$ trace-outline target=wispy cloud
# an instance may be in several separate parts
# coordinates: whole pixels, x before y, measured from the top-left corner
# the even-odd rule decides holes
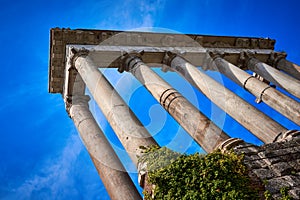
[[[102,29],[121,29],[126,30],[139,28],[146,27],[152,27],[155,25],[154,22],[157,17],[164,7],[164,0],[155,0],[151,1],[147,0],[136,1],[132,0],[126,0],[124,1],[119,1],[115,2],[114,6],[111,10],[110,16],[105,19],[101,21],[96,27]]]
[[[8,196],[4,197],[4,199],[65,199],[71,197],[79,197],[82,195],[78,189],[77,191],[78,185],[76,181],[76,177],[74,177],[74,170],[76,173],[76,167],[75,163],[83,149],[84,148],[80,139],[76,134],[72,134],[69,139],[65,147],[61,153],[59,157],[49,159],[41,164],[41,166],[35,172],[34,168],[31,176],[24,181],[24,183],[17,188],[12,190],[13,193]]]

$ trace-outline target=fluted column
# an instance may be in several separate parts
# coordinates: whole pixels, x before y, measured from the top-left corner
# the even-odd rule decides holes
[[[88,52],[77,52],[73,49],[74,54],[72,61],[73,65],[78,71],[86,85],[106,118],[127,152],[136,166],[138,161],[138,157],[142,155],[142,150],[139,146],[146,146],[158,145],[155,141],[135,115],[120,96],[114,89],[107,79],[102,74],[91,58],[88,56]]]
[[[274,84],[282,88],[298,98],[300,98],[300,81],[286,74],[281,72],[273,67],[270,66],[262,62],[255,58],[250,55],[251,56],[247,56],[246,63],[247,67],[261,76],[265,79]]]
[[[185,98],[177,91],[173,88],[153,71],[145,64],[143,63],[141,59],[134,55],[130,55],[124,60],[125,66],[125,70],[131,72],[147,89],[153,96],[166,110],[198,143],[207,153],[212,151],[223,142],[230,137],[220,129]]]
[[[106,189],[111,199],[118,200],[123,200],[142,199],[138,192],[135,186],[130,178],[116,154],[104,135],[88,108],[88,104],[89,96],[76,96],[72,98],[72,103],[70,106],[69,113],[80,135],[82,140],[90,155],[95,166]]]
[[[199,70],[189,62],[179,56],[169,52],[165,60],[168,65],[174,70],[180,74],[193,85],[198,88],[201,92],[243,126],[264,142],[266,143],[270,143],[280,134],[288,130],[264,114],[229,90],[207,75]]]
[[[296,101],[280,92],[267,84],[248,74],[248,73],[232,64],[223,59],[218,55],[214,53],[212,65],[216,66],[211,66],[212,68],[216,67],[216,69],[252,94],[257,98],[257,103],[262,101],[268,105],[299,125],[300,125],[300,104]]]

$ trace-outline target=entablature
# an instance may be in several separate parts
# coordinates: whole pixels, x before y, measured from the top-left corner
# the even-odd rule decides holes
[[[226,59],[234,63],[237,61],[237,54],[242,50],[248,50],[257,52],[270,52],[274,50],[275,40],[267,38],[239,37],[215,36],[188,34],[166,33],[135,32],[129,31],[124,32],[120,31],[97,30],[79,29],[72,30],[66,29],[54,28],[50,30],[50,52],[49,75],[49,87],[48,89],[50,93],[63,93],[66,65],[66,49],[68,45],[85,45],[85,48],[93,48],[100,51],[106,60],[103,60],[100,66],[107,67],[119,67],[120,63],[116,60],[110,61],[116,56],[120,56],[125,52],[130,50],[139,51],[144,51],[143,58],[145,62],[158,63],[163,57],[166,50],[171,50],[179,53],[187,59],[193,62],[193,60],[201,60],[201,55],[199,55],[199,51],[202,52],[209,50],[215,50],[229,52]],[[260,53],[258,53],[258,58],[264,61],[268,58],[264,56],[259,57]],[[188,53],[191,49],[195,53]],[[96,59],[97,54],[92,53]],[[104,52],[106,48],[108,52]]]

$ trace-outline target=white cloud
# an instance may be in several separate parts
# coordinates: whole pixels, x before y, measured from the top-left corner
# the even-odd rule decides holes
[[[80,139],[76,134],[72,134],[69,139],[66,146],[61,153],[59,157],[53,158],[48,160],[41,164],[37,171],[33,171],[31,176],[24,181],[24,183],[17,188],[12,190],[13,193],[8,196],[4,197],[4,199],[56,199],[61,199],[67,196],[77,197],[81,195],[76,188],[76,181],[74,178],[74,164],[76,161],[78,156],[83,149],[84,148]]]
[[[144,27],[153,27],[155,20],[164,8],[164,0],[156,0],[152,1],[146,0],[137,1],[131,0],[127,0],[123,1],[116,1],[113,8],[110,8],[111,10],[110,16],[100,22],[96,27],[100,29],[119,29],[126,30],[139,28]]]

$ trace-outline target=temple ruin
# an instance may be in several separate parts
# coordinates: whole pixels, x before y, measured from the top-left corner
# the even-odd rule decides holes
[[[290,195],[297,199],[300,193],[300,132],[296,130],[290,130],[231,91],[206,74],[203,70],[218,71],[256,97],[256,103],[264,103],[298,125],[300,126],[300,66],[286,59],[286,53],[274,51],[275,40],[267,38],[239,37],[226,37],[188,34],[110,31],[78,29],[74,30],[68,29],[52,28],[50,35],[49,93],[60,93],[65,103],[66,110],[72,119],[101,178],[111,199],[142,199],[117,155],[97,123],[89,108],[88,102],[90,98],[86,93],[87,88],[124,147],[135,166],[139,168],[137,157],[143,155],[140,146],[158,145],[153,137],[99,69],[100,68],[114,68],[121,73],[125,71],[131,73],[151,94],[158,102],[207,153],[211,152],[216,149],[223,149],[234,148],[236,152],[244,152],[246,156],[245,161],[251,170],[252,175],[264,180],[269,180],[267,187],[276,198],[281,187],[288,187]],[[230,133],[226,133],[196,107],[178,91],[151,69],[158,66],[167,73],[171,71],[179,74],[215,104],[264,143],[261,147],[246,143],[240,138],[232,138]],[[143,179],[144,173],[140,172],[139,179],[141,186]],[[277,87],[281,88],[291,95],[287,95],[279,91]]]

